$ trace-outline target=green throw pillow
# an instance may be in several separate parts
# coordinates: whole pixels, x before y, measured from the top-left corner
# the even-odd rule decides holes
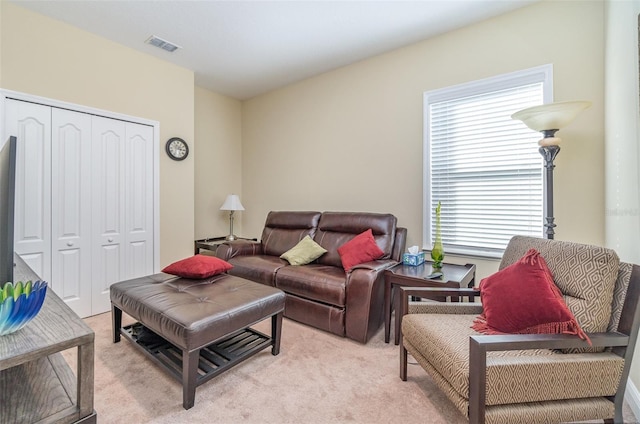
[[[322,255],[328,251],[314,241],[307,235],[295,246],[280,256],[280,258],[287,260],[292,265],[304,265],[309,263],[320,257]]]

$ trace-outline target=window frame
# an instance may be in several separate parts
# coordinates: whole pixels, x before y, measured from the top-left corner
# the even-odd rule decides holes
[[[529,84],[543,82],[543,104],[553,102],[553,64],[546,64],[540,66],[499,75],[487,78],[456,85],[428,91],[423,93],[423,234],[423,249],[430,251],[433,244],[432,236],[433,232],[433,219],[431,175],[430,107],[431,104],[453,99],[474,96]],[[500,258],[503,252],[479,250],[472,247],[459,247],[445,246],[445,253],[487,258]],[[540,222],[540,236],[543,237],[543,222]],[[544,175],[541,176],[544,185]],[[542,157],[540,157],[541,163],[542,169]]]

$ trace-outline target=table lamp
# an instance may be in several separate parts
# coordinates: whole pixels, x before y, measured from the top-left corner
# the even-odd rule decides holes
[[[226,210],[230,211],[229,220],[230,218],[230,227],[229,234],[226,238],[227,241],[236,240],[237,238],[233,233],[233,228],[234,212],[238,210],[242,211],[245,209],[241,203],[239,197],[234,194],[229,194],[226,198],[223,204],[220,208],[220,210]]]

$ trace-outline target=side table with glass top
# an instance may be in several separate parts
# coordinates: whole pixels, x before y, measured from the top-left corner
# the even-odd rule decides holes
[[[220,237],[215,237],[202,239],[194,241],[194,254],[199,254],[201,249],[210,251],[214,253],[220,245],[227,241],[225,236]],[[236,240],[242,240],[257,241],[257,238],[247,238],[237,237]]]
[[[398,306],[399,299],[393,289],[397,286],[422,287],[461,288],[471,288],[475,286],[476,265],[472,264],[459,265],[453,264],[443,264],[442,269],[434,270],[432,266],[432,262],[427,262],[418,266],[414,266],[399,264],[385,271],[384,276],[385,283],[384,292],[385,343],[388,343],[390,338],[391,317],[393,306],[396,310],[396,316],[394,330],[395,345],[399,344],[399,338],[401,322],[401,316],[398,316],[399,307]],[[430,278],[428,277],[436,271],[442,272],[443,276],[436,278]],[[434,300],[442,300],[438,298]],[[473,301],[473,297],[469,300]]]

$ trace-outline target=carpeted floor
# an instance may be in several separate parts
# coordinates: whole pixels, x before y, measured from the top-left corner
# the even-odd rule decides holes
[[[84,320],[95,332],[95,407],[100,423],[374,423],[392,422],[413,423],[465,423],[465,419],[433,384],[418,365],[410,365],[410,380],[402,383],[398,375],[398,346],[384,343],[382,328],[370,342],[364,345],[317,330],[284,318],[280,355],[272,356],[268,348],[196,389],[195,406],[187,411],[182,408],[182,389],[180,384],[168,376],[140,353],[125,339],[116,344],[112,343],[110,313],[105,313]],[[270,331],[270,319],[253,327],[267,335]],[[64,354],[69,362],[75,361],[71,350]]]
[[[85,319],[95,333],[95,406],[99,423],[299,423],[413,423],[454,424],[467,422],[418,365],[409,365],[407,383],[399,379],[399,346],[383,343],[383,329],[368,343],[364,345],[311,328],[284,318],[280,355],[272,356],[269,348],[197,388],[195,406],[187,411],[182,408],[182,389],[180,384],[168,376],[124,339],[120,343],[112,344],[110,312]],[[253,327],[269,335],[270,319]],[[74,350],[69,350],[63,355],[74,366]],[[125,323],[132,322],[126,315]]]

